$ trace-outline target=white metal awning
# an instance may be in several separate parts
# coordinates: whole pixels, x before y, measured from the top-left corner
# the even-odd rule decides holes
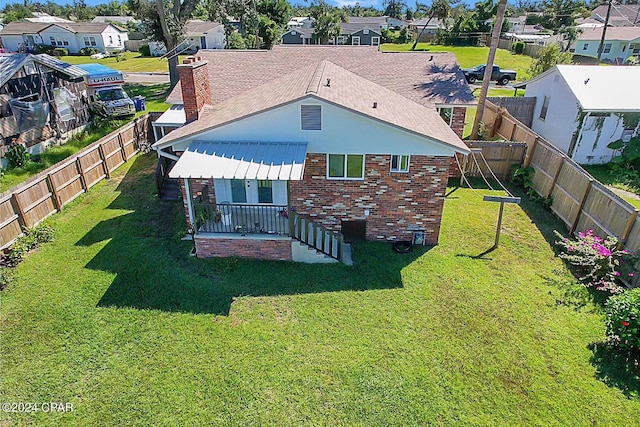
[[[225,179],[292,180],[302,180],[307,149],[307,143],[276,142],[225,142],[193,141],[181,156],[169,173],[169,178],[202,178]]]
[[[162,114],[153,124],[155,126],[183,126],[186,122],[186,117],[183,105],[172,105],[169,109]]]

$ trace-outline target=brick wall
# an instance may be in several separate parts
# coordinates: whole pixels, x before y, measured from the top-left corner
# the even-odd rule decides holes
[[[367,155],[365,162],[365,180],[326,180],[326,154],[307,154],[303,181],[290,181],[290,205],[300,213],[335,231],[340,231],[342,220],[367,220],[367,240],[405,240],[411,238],[412,228],[426,230],[426,244],[437,244],[451,157],[411,156],[410,161],[409,173],[390,173],[391,155]],[[371,211],[369,217],[364,216],[364,209]]]
[[[453,114],[452,118],[451,127],[457,135],[461,138],[463,137],[464,125],[465,124],[466,108],[460,107],[453,107]]]
[[[195,244],[198,258],[219,257],[219,258],[228,257],[237,257],[259,259],[271,260],[292,261],[292,256],[291,239],[281,239],[273,240],[269,239],[207,238],[198,238],[196,235]]]
[[[185,114],[186,122],[187,123],[197,120],[199,113],[205,104],[211,104],[211,99],[210,84],[207,61],[203,61],[200,57],[187,57],[178,67],[179,78],[181,83],[182,96]]]

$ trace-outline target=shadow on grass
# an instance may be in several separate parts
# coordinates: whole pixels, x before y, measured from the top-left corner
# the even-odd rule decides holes
[[[593,352],[590,362],[596,369],[596,378],[603,382],[608,386],[618,388],[629,398],[640,399],[640,373],[638,356],[634,356],[627,352],[622,352],[615,348],[602,342],[589,345],[589,349]]]
[[[118,186],[119,196],[109,205],[109,209],[124,210],[128,212],[100,222],[75,244],[85,246],[108,240],[108,244],[85,266],[91,269],[112,272],[116,277],[97,304],[103,307],[126,307],[177,312],[204,313],[227,315],[235,296],[267,296],[346,291],[362,291],[376,289],[402,288],[401,270],[426,252],[429,248],[418,248],[407,254],[395,254],[388,243],[355,243],[353,248],[354,266],[350,267],[339,264],[312,265],[289,262],[273,262],[233,258],[201,260],[188,256],[193,243],[180,241],[185,228],[182,203],[160,201],[155,196],[154,177],[155,159],[151,155],[138,158]]]

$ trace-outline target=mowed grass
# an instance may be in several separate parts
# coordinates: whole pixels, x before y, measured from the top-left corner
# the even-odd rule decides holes
[[[157,57],[146,57],[137,52],[126,52],[118,59],[114,56],[101,59],[93,59],[89,56],[80,56],[72,55],[59,57],[62,60],[73,65],[89,63],[98,63],[125,72],[164,72],[168,73],[168,62],[166,59]],[[185,55],[179,55],[179,64],[185,56]]]
[[[640,415],[638,385],[608,366],[591,346],[604,340],[603,315],[584,290],[571,284],[573,280],[544,239],[559,224],[533,204],[506,206],[500,247],[487,255],[476,257],[492,245],[498,205],[481,201],[484,194],[501,194],[486,190],[457,189],[447,196],[439,247],[395,255],[386,243],[367,243],[354,245],[354,266],[301,264],[234,259],[200,260],[187,256],[192,244],[180,241],[185,225],[181,204],[156,200],[153,176],[155,157],[138,157],[47,221],[56,228],[56,240],[33,253],[18,267],[15,281],[1,295],[0,312],[3,402],[71,402],[72,414],[0,414],[17,425],[352,425],[636,425]],[[541,226],[536,228],[525,208]]]
[[[453,46],[435,45],[428,43],[419,43],[415,49],[420,51],[443,52],[450,52],[455,54],[461,68],[470,68],[480,64],[486,64],[490,47]],[[517,72],[517,80],[522,81],[529,78],[528,69],[534,58],[524,55],[517,55],[505,49],[497,49],[494,64],[498,65],[505,69],[513,70]],[[387,51],[410,51],[413,43],[407,44],[383,44],[380,50]]]

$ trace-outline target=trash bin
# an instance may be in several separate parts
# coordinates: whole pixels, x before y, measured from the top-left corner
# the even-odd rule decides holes
[[[143,96],[135,96],[133,99],[135,107],[136,112],[145,111],[146,109],[146,98]]]

